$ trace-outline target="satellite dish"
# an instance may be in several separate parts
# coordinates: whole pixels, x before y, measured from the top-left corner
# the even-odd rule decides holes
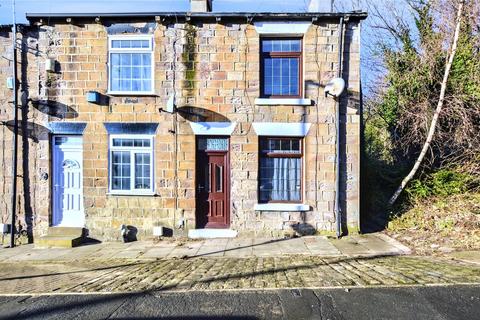
[[[173,113],[175,109],[175,98],[172,94],[169,99],[166,106],[165,111],[171,113]]]
[[[325,95],[327,96],[329,95],[337,98],[342,94],[345,89],[346,84],[343,78],[335,78],[330,81],[325,87]]]

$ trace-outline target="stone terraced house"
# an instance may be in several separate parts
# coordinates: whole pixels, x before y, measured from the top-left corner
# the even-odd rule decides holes
[[[26,14],[30,24],[18,27],[19,134],[18,171],[18,191],[16,197],[16,229],[34,241],[49,233],[59,236],[51,227],[86,228],[90,237],[103,241],[122,240],[122,227],[139,239],[150,239],[160,234],[192,237],[233,236],[252,237],[300,234],[358,232],[360,224],[360,151],[361,129],[360,27],[366,13],[212,13],[210,0],[191,0],[191,12],[171,12],[132,14]],[[13,93],[6,79],[12,75],[12,27],[5,27],[0,30],[0,139],[2,146],[0,153],[0,222],[8,225],[12,208]],[[347,88],[339,98],[325,93],[326,84],[338,76],[344,79]]]

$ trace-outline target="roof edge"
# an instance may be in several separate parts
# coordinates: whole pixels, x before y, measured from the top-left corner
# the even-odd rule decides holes
[[[180,18],[184,17],[209,19],[210,18],[242,18],[265,19],[278,19],[287,18],[297,20],[317,18],[333,18],[348,17],[362,20],[366,19],[368,15],[366,12],[355,11],[353,12],[310,12],[278,13],[266,12],[262,13],[246,12],[231,13],[229,12],[209,12],[205,13],[183,12],[164,12],[142,13],[26,13],[26,18],[31,21],[43,18],[97,18],[130,18],[153,17],[159,16],[166,18]]]

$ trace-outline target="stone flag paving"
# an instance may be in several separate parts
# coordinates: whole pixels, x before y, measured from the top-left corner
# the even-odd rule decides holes
[[[324,258],[316,256],[294,255],[286,257],[267,257],[227,258],[205,257],[180,259],[174,258],[151,261],[131,260],[127,259],[103,260],[96,259],[64,262],[57,261],[47,262],[0,263],[0,294],[28,294],[77,293],[113,293],[136,292],[213,290],[303,288],[386,286],[473,284],[480,284],[480,266],[464,263],[430,258],[397,256],[370,258],[356,258],[350,257]]]
[[[0,261],[8,262],[19,261],[53,261],[80,260],[93,258],[112,259],[124,259],[147,260],[192,257],[230,257],[237,258],[260,257],[283,257],[291,255],[299,255],[329,257],[354,256],[404,255],[410,253],[409,249],[397,241],[383,234],[379,233],[366,235],[352,235],[339,240],[323,236],[310,236],[298,238],[285,239],[249,238],[193,240],[182,241],[164,240],[155,242],[149,241],[126,243],[105,243],[89,245],[68,249],[37,249],[32,245],[25,245],[10,249],[0,249]]]

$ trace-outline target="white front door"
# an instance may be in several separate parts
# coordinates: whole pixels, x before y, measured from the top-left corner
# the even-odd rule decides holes
[[[83,142],[81,136],[53,136],[53,198],[53,215],[52,226],[75,227],[84,227],[85,221],[83,198]]]

